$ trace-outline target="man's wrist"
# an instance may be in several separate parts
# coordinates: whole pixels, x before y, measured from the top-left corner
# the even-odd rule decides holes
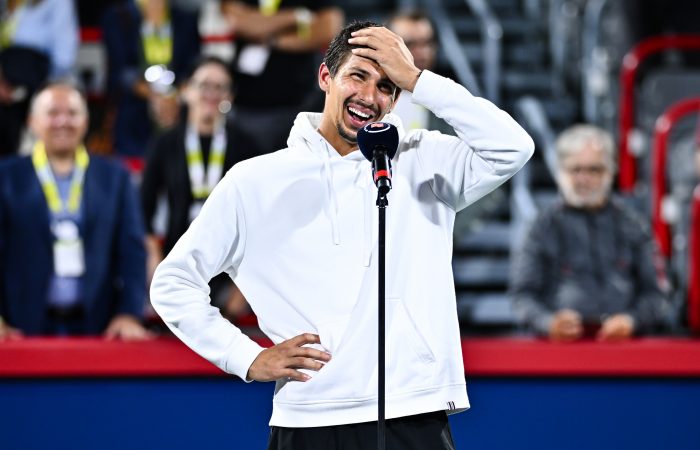
[[[419,79],[423,72],[421,68],[415,75],[411,82],[409,86],[405,87],[407,91],[412,92],[414,91]]]

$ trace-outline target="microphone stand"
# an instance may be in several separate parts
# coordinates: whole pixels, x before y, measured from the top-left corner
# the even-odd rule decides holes
[[[378,192],[378,196],[376,202],[378,209],[379,218],[378,223],[379,228],[378,233],[378,423],[377,427],[378,435],[378,450],[385,450],[386,443],[385,432],[386,434],[385,413],[385,352],[386,348],[385,337],[385,242],[386,220],[386,208],[389,204],[385,194]]]

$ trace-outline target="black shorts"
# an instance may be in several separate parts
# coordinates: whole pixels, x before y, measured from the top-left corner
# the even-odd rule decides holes
[[[371,450],[377,448],[377,422],[366,422],[355,424],[305,428],[294,428],[272,427],[267,450]],[[444,411],[435,412],[386,420],[386,450],[455,450],[447,415]]]

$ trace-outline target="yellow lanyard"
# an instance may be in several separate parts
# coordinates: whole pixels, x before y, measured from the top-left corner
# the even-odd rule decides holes
[[[173,48],[172,31],[171,23],[168,10],[166,5],[165,18],[160,27],[156,28],[153,24],[143,21],[141,27],[141,39],[146,66],[159,65],[169,65],[172,59]],[[145,8],[145,0],[138,0],[137,3],[143,17]]]
[[[20,15],[24,12],[24,0],[18,0],[15,7],[12,12],[3,17],[0,23],[0,48],[8,48],[12,43],[17,27]]]
[[[260,10],[262,14],[267,16],[275,14],[279,9],[280,3],[281,5],[281,0],[259,0]]]
[[[47,157],[43,141],[38,141],[33,148],[32,161],[50,209],[55,214],[64,211],[71,213],[77,212],[80,206],[82,195],[84,175],[89,164],[89,156],[84,146],[80,145],[76,152],[75,158],[76,164],[72,178],[69,194],[68,205],[64,205],[61,199],[56,182]]]
[[[186,156],[191,187],[192,195],[195,200],[205,200],[222,177],[227,143],[227,139],[224,127],[220,126],[214,132],[210,149],[207,167],[205,168],[203,162],[203,155],[200,147],[199,136],[192,127],[188,127],[186,135]]]
[[[169,20],[157,30],[153,25],[148,24],[144,24],[141,30],[142,42],[144,54],[144,58],[147,66],[156,65],[169,65],[172,59],[173,45],[171,26]]]

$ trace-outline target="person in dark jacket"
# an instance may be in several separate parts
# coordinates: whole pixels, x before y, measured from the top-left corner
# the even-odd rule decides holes
[[[319,92],[315,76],[323,53],[334,36],[343,27],[344,15],[336,0],[280,0],[263,2],[256,0],[224,0],[222,4],[222,13],[236,38],[236,53],[232,63],[232,71],[236,80],[234,92],[236,100],[233,111],[236,122],[254,137],[258,154],[270,153],[286,146],[288,134],[298,113],[302,111],[320,111],[323,106],[323,97]]]
[[[176,121],[179,110],[177,103],[177,86],[182,80],[186,72],[199,55],[200,43],[196,14],[185,11],[171,5],[168,0],[126,0],[115,4],[106,9],[102,18],[103,39],[107,53],[109,91],[116,108],[113,136],[114,153],[127,157],[144,157],[156,129],[169,127]]]
[[[197,215],[208,195],[221,178],[235,163],[257,155],[254,140],[245,131],[238,128],[235,122],[226,122],[226,113],[231,107],[232,80],[228,65],[216,57],[203,57],[195,64],[190,77],[182,88],[182,97],[188,109],[185,120],[157,137],[147,159],[141,186],[141,200],[146,221],[147,233],[148,276],[150,280],[156,267],[169,252]],[[224,309],[224,314],[232,319],[247,309],[247,305],[226,274],[212,280],[212,299],[214,304]],[[164,235],[159,237],[154,225],[160,195],[165,197],[167,205],[167,217]]]
[[[558,179],[561,199],[537,217],[514,260],[510,288],[515,309],[521,320],[535,331],[554,340],[569,341],[591,334],[600,340],[617,340],[630,338],[637,333],[647,332],[665,324],[669,315],[663,269],[646,225],[611,192],[615,169],[613,140],[607,132],[591,125],[576,125],[564,131],[557,141]]]
[[[38,139],[31,156],[10,158],[0,163],[0,340],[23,335],[103,335],[128,340],[145,339],[151,335],[140,323],[145,303],[145,257],[143,224],[136,196],[127,171],[119,165],[95,155],[89,155],[82,143],[87,127],[87,107],[84,99],[76,89],[66,84],[53,84],[39,92],[31,104],[29,126]]]

